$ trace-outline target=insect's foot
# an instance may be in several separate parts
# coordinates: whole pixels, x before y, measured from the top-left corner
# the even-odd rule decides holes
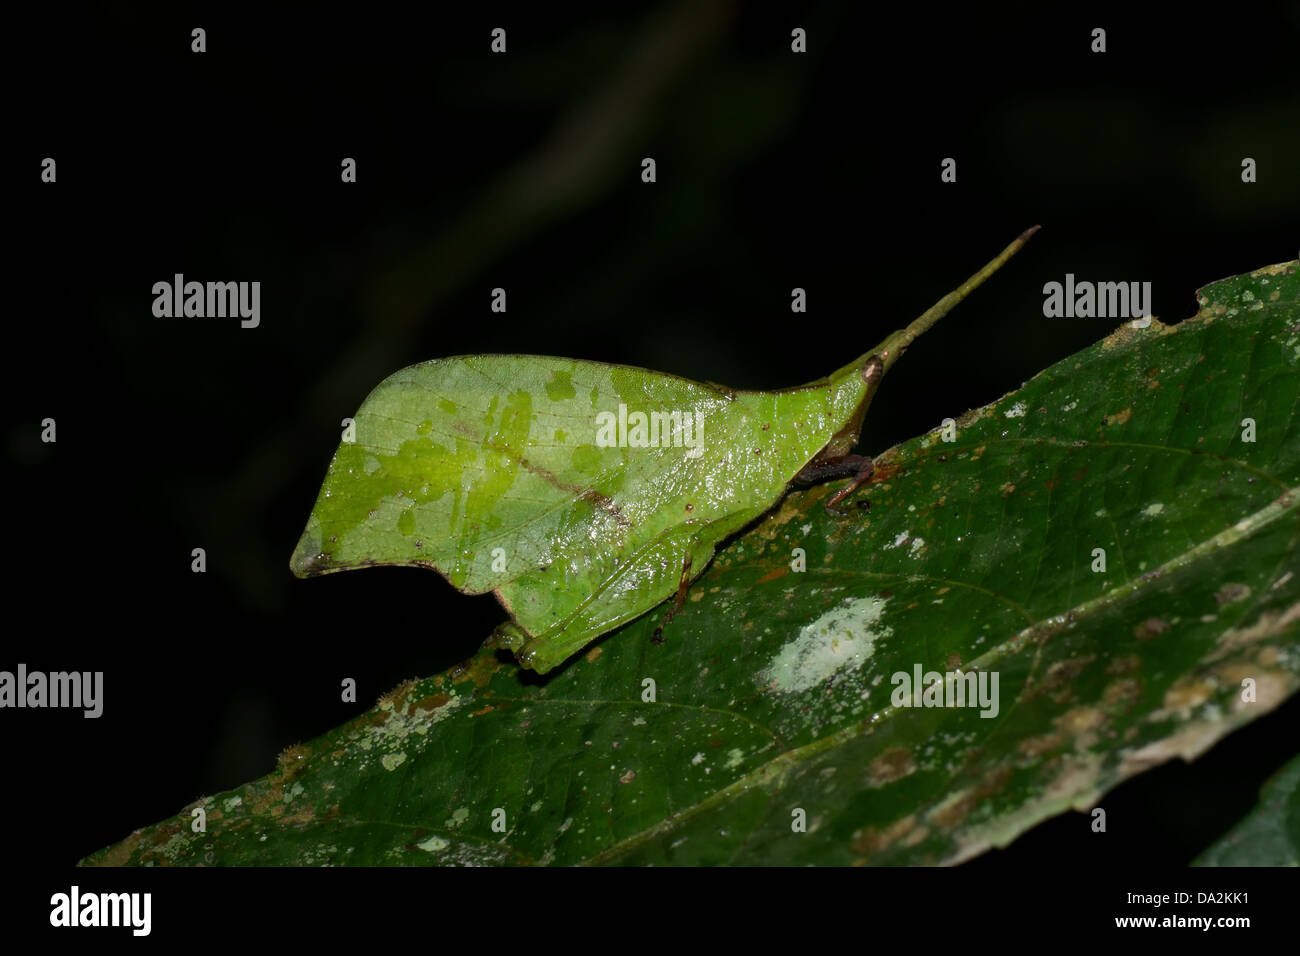
[[[513,651],[519,665],[540,675],[546,673],[564,663],[577,648],[551,639],[539,637],[526,637],[526,642]]]
[[[484,642],[484,646],[490,648],[498,648],[516,652],[530,640],[529,635],[513,622],[502,622]]]

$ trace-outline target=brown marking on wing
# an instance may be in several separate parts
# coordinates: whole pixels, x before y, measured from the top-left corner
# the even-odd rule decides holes
[[[585,487],[561,480],[551,471],[506,448],[484,441],[483,445],[511,459],[531,473],[550,483],[559,489],[567,492],[579,499],[587,501],[610,514],[622,526],[630,526],[631,523],[611,497],[592,487]]]

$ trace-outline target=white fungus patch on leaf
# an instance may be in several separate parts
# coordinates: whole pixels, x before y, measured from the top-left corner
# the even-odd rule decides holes
[[[782,693],[796,693],[818,686],[835,674],[856,671],[873,655],[876,641],[892,634],[892,628],[878,626],[889,598],[870,597],[852,599],[831,609],[801,629],[797,637],[783,646],[769,666],[759,673],[762,683]]]

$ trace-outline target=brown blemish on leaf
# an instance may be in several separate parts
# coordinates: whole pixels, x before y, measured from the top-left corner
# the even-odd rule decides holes
[[[1018,747],[1019,753],[1028,758],[1035,759],[1052,750],[1059,748],[1065,741],[1065,734],[1054,732],[1023,739]]]
[[[879,787],[915,772],[916,766],[910,751],[902,747],[894,747],[885,751],[868,765],[867,774],[868,786]]]
[[[295,813],[286,815],[276,814],[282,818],[279,821],[281,825],[294,825],[312,823],[316,818],[315,810],[312,804],[309,803],[304,805]]]
[[[1108,351],[1117,347],[1126,346],[1136,340],[1149,337],[1156,334],[1167,334],[1172,331],[1173,327],[1163,324],[1156,316],[1143,316],[1150,319],[1150,323],[1146,329],[1135,329],[1130,322],[1126,322],[1105,338],[1099,343],[1102,351]]]
[[[637,776],[635,770],[629,770],[619,778],[619,783],[625,785],[631,783]]]
[[[760,578],[757,583],[761,584],[776,580],[788,573],[789,567],[782,565]]]
[[[972,810],[985,800],[1002,789],[1010,778],[1012,771],[1007,767],[998,767],[991,771],[977,786],[959,791],[951,795],[939,804],[927,814],[928,820],[946,829],[951,829],[962,823]]]
[[[1075,737],[1099,729],[1107,721],[1103,712],[1094,707],[1082,706],[1073,709],[1057,717],[1052,723],[1065,733]]]
[[[458,684],[468,680],[472,682],[476,688],[482,688],[489,683],[496,672],[502,665],[495,655],[481,653],[466,663],[462,672],[453,679],[453,684]]]
[[[1246,662],[1234,662],[1218,668],[1215,672],[1226,684],[1240,688],[1242,680],[1248,678],[1254,678],[1259,671],[1259,667]]]
[[[1156,617],[1152,617],[1133,627],[1134,637],[1140,641],[1150,640],[1169,629],[1169,623]]]
[[[1105,417],[1105,424],[1108,426],[1127,423],[1131,418],[1133,413],[1132,407],[1128,407],[1118,412]]]
[[[497,708],[489,704],[477,711],[472,712],[470,716],[474,717],[481,716],[493,711]]]
[[[991,414],[993,407],[996,403],[990,405],[968,411],[956,419],[956,423],[959,429],[964,429],[970,427]]]
[[[929,834],[929,828],[925,826],[921,826],[911,829],[899,842],[900,846],[911,847],[915,846],[924,840]]]
[[[432,712],[444,706],[452,699],[450,695],[446,693],[441,692],[433,695],[427,696],[416,702],[413,709],[419,711]]]
[[[1216,661],[1242,648],[1268,638],[1281,635],[1289,626],[1300,620],[1300,601],[1283,612],[1264,612],[1255,623],[1243,628],[1233,628],[1224,633],[1218,640],[1215,649],[1206,656],[1206,660],[1211,662]]]
[[[401,710],[405,704],[405,698],[419,683],[418,678],[408,678],[386,693],[379,698],[378,705],[392,704],[392,710]]]
[[[1214,691],[1214,686],[1192,675],[1175,681],[1166,692],[1163,702],[1163,708],[1167,715],[1170,713],[1187,712],[1209,700]]]
[[[1084,656],[1056,662],[1051,665],[1042,679],[1026,688],[1022,699],[1029,701],[1040,695],[1053,693],[1064,689],[1068,690],[1077,676],[1095,659],[1095,655]]]
[[[1127,710],[1131,708],[1138,698],[1140,691],[1140,682],[1134,678],[1124,678],[1112,682],[1107,685],[1103,693],[1103,704],[1110,709]]]
[[[892,461],[886,461],[882,463],[877,461],[875,469],[867,484],[874,485],[886,482],[895,477],[903,470],[902,464]]]
[[[282,788],[278,783],[272,785],[275,774],[263,781],[259,781],[249,786],[241,795],[243,799],[243,804],[253,816],[264,816],[277,817],[283,814],[284,810],[283,798],[280,792]]]
[[[916,826],[916,814],[911,814],[894,822],[884,829],[868,828],[854,833],[852,841],[852,848],[855,853],[867,859],[898,841]]]
[[[1106,668],[1107,675],[1117,676],[1131,673],[1139,669],[1141,665],[1141,660],[1139,656],[1135,654],[1131,654],[1114,658]]]
[[[285,783],[307,766],[307,760],[312,754],[311,747],[298,743],[286,748],[277,756],[277,772],[281,777]],[[208,813],[209,819],[213,817],[215,810]]]
[[[599,659],[603,655],[604,651],[603,645],[592,648],[583,658],[589,663],[593,663]]]
[[[100,860],[96,861],[96,865],[114,867],[124,866],[131,862],[132,855],[136,848],[143,831],[137,830],[122,842],[110,848]]]
[[[1243,600],[1250,595],[1251,589],[1243,583],[1229,582],[1215,592],[1214,597],[1217,604],[1222,605]]]
[[[1290,275],[1296,268],[1296,259],[1291,261],[1273,264],[1262,267],[1250,273],[1250,278],[1260,278]]]
[[[781,528],[790,521],[801,516],[801,511],[796,501],[792,498],[786,498],[782,503],[779,509],[759,524],[754,533],[765,540],[770,541],[774,539]]]
[[[1176,756],[1190,761],[1211,747],[1229,728],[1220,721],[1190,721],[1166,738],[1154,741],[1136,750],[1123,753],[1119,768],[1119,774],[1121,779],[1146,770]]]
[[[928,818],[946,829],[950,829],[960,824],[969,814],[976,807],[1005,788],[1013,773],[1012,768],[1004,766],[991,769],[976,786],[957,792],[942,802],[927,814]]]
[[[1099,780],[1103,759],[1101,755],[1084,752],[1069,755],[1064,758],[1055,777],[1044,790],[1043,796],[1048,800],[1067,798],[1074,809],[1083,809],[1094,803],[1099,792]]]

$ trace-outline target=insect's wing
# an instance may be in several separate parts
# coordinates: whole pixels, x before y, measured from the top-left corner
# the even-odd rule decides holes
[[[690,575],[699,575],[718,540],[777,501],[790,478],[824,446],[852,408],[855,390],[807,387],[780,393],[734,392],[643,369],[556,358],[488,355],[442,359],[403,369],[379,385],[355,415],[354,437],[340,444],[290,566],[300,577],[375,564],[409,564],[437,569],[459,590],[474,594],[494,590],[520,627],[558,654],[569,652],[610,626],[651,609],[676,589],[686,553],[700,550]]]
[[[680,409],[714,409],[727,401],[714,389],[672,376],[592,362],[532,356],[488,355],[441,359],[412,366],[389,377],[370,394],[355,417],[354,440],[340,443],[290,567],[301,577],[372,564],[411,564],[437,568],[457,589],[474,594],[496,589],[523,574],[563,562],[565,575],[584,572],[579,566],[597,554],[603,559],[620,552],[656,502],[646,499],[643,479],[653,481],[662,464],[655,460],[660,451],[681,459],[687,448],[651,449],[620,447],[617,440],[601,444],[598,423],[613,419],[615,440],[620,404],[642,409],[657,403]]]

